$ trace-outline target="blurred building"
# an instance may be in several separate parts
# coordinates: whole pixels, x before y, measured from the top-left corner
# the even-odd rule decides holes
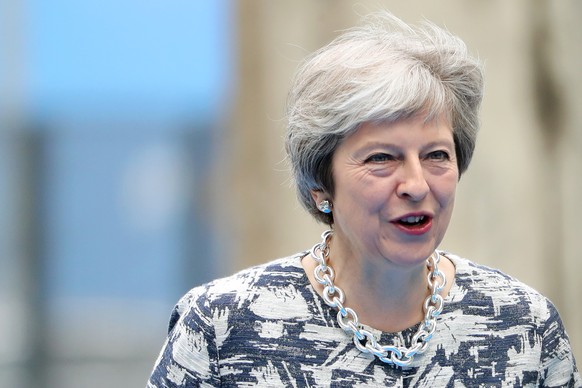
[[[524,0],[459,0],[404,2],[393,0],[268,0],[193,2],[102,1],[97,3],[0,0],[0,201],[3,205],[0,220],[0,387],[118,387],[143,386],[164,339],[168,316],[177,298],[193,286],[244,267],[309,248],[325,227],[312,221],[295,199],[283,153],[285,95],[294,71],[303,58],[358,21],[361,15],[384,7],[410,23],[427,18],[461,36],[486,63],[486,92],[482,112],[482,128],[472,166],[460,182],[455,214],[442,248],[507,272],[551,297],[563,316],[579,362],[582,358],[582,294],[575,278],[582,270],[576,242],[582,228],[582,176],[582,110],[582,56],[576,48],[582,38],[582,3],[576,1]]]

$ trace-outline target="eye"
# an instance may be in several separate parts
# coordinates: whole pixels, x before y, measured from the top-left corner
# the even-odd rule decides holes
[[[365,161],[365,163],[381,163],[395,160],[395,157],[389,154],[383,153],[375,153],[377,154],[370,155]]]
[[[431,160],[442,161],[449,160],[450,158],[448,152],[442,150],[438,150],[429,153],[427,158]]]

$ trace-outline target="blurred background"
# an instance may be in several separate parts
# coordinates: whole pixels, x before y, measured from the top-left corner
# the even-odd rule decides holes
[[[486,91],[482,111],[482,127],[473,164],[460,183],[455,214],[442,248],[507,272],[551,297],[562,315],[579,361],[582,357],[582,293],[579,276],[582,271],[582,256],[577,243],[582,233],[582,51],[582,2],[539,0],[358,1],[354,0],[215,0],[211,1],[103,0],[98,2],[0,0],[0,387],[143,387],[165,338],[168,317],[176,300],[190,288],[233,271],[312,247],[324,227],[311,220],[295,199],[283,153],[285,96],[293,73],[301,59],[359,20],[361,16],[384,7],[410,23],[427,18],[461,36],[486,65]]]

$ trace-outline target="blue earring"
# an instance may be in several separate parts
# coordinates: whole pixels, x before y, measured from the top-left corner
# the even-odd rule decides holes
[[[326,214],[332,213],[331,212],[331,204],[328,200],[324,200],[319,203],[318,208],[320,211]]]

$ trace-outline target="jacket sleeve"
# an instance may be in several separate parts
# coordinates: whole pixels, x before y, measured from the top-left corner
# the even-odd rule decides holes
[[[214,326],[211,318],[210,309],[203,292],[198,289],[194,289],[180,300],[173,311],[170,320],[168,336],[157,360],[147,386],[149,388],[176,387],[213,387],[220,386],[220,379],[218,369],[218,354],[216,343]]]
[[[570,343],[561,319],[555,306],[549,301],[549,317],[546,323],[542,341],[541,368],[541,376],[540,387],[571,387],[578,388],[582,387],[582,380],[578,371]]]

